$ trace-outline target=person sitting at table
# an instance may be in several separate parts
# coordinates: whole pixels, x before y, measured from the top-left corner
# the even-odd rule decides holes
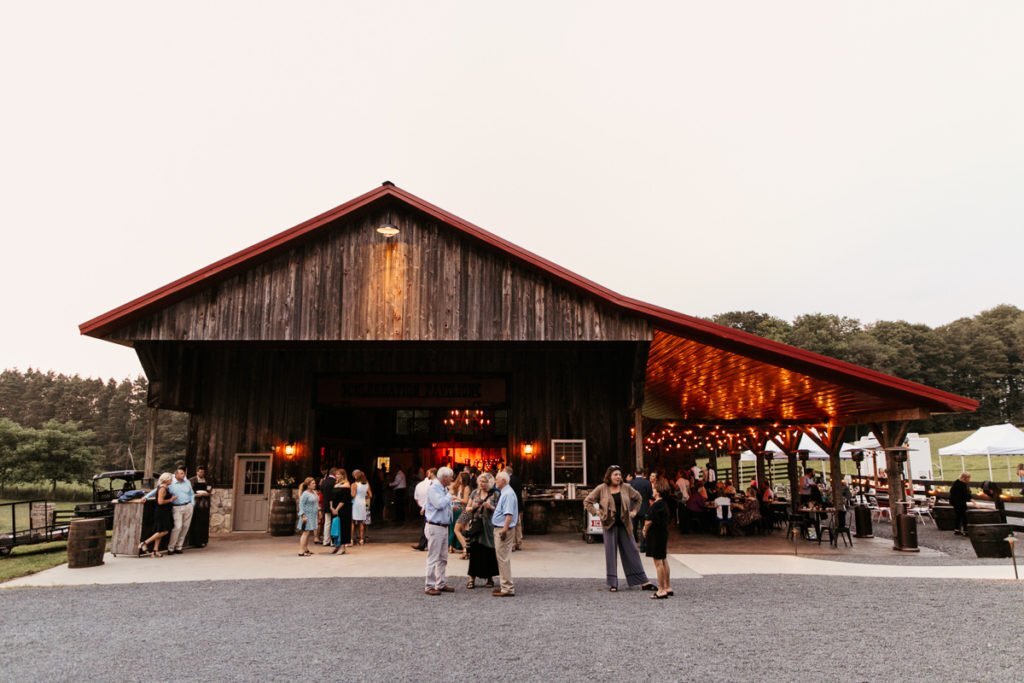
[[[731,479],[727,479],[722,490],[726,495],[731,496],[737,496],[737,491]]]
[[[809,494],[807,503],[810,507],[821,508],[825,508],[825,501],[823,495],[819,486],[815,484],[809,487]]]
[[[692,490],[686,506],[688,517],[691,522],[691,526],[696,527],[697,532],[705,532],[708,528],[707,523],[709,520],[709,511],[706,505],[708,498],[706,488],[697,484]]]
[[[762,516],[760,508],[759,493],[756,485],[752,483],[746,492],[746,496],[741,505],[735,505],[736,509],[736,524],[742,532],[749,534],[753,528],[761,522]]]
[[[716,497],[713,502],[716,520],[718,528],[718,535],[722,536],[726,535],[733,523],[732,506],[732,498],[723,494]]]

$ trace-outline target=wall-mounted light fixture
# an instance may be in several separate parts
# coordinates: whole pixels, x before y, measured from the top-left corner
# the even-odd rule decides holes
[[[529,457],[533,455],[534,451],[534,445],[530,442],[526,442],[523,446],[523,456]]]

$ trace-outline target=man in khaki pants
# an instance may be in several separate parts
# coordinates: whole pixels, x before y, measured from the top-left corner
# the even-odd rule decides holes
[[[495,478],[496,484],[500,492],[500,496],[491,520],[494,530],[495,551],[500,577],[500,588],[496,588],[491,594],[496,597],[514,597],[515,591],[511,571],[511,556],[515,543],[515,529],[519,519],[517,497],[509,484],[509,474],[504,471],[499,471]]]

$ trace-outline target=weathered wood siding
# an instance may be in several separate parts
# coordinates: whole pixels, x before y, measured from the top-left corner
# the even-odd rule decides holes
[[[461,373],[468,372],[504,374],[509,386],[509,451],[512,462],[518,465],[526,481],[550,484],[550,438],[587,438],[590,482],[599,481],[607,464],[629,462],[632,377],[637,343],[403,344],[392,343],[346,344],[335,347],[255,344],[236,345],[192,344],[198,359],[201,383],[193,400],[197,404],[190,421],[188,451],[189,464],[206,463],[216,483],[230,485],[234,455],[239,452],[260,452],[285,442],[291,434],[307,452],[315,443],[314,381],[319,374],[343,372]],[[538,453],[528,461],[518,457],[525,440],[538,444]],[[176,344],[152,344],[146,352],[157,357]],[[303,474],[312,473],[313,459],[306,452],[299,467]],[[161,384],[171,395],[182,396],[171,376]]]
[[[400,340],[443,341],[649,341],[653,335],[648,320],[618,310],[496,250],[407,209],[402,213],[376,213],[339,222],[283,253],[111,333],[111,340],[274,341]],[[389,217],[402,232],[388,240],[374,230]]]

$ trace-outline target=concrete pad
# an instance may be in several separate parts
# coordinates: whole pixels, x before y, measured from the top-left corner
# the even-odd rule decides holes
[[[105,555],[105,564],[98,567],[69,569],[66,564],[2,584],[1,588],[55,586],[253,579],[284,579],[338,577],[419,577],[425,575],[425,553],[412,550],[409,543],[375,543],[348,549],[345,555],[331,555],[329,549],[311,545],[312,557],[298,557],[298,538],[276,538],[261,534],[256,535],[235,534],[220,538],[213,538],[206,548],[190,550],[181,555],[157,558]],[[512,555],[512,576],[526,578],[576,578],[603,582],[605,574],[603,544],[585,544],[577,535],[552,535],[527,538],[523,550]],[[464,582],[468,563],[455,554],[449,557],[448,574],[455,581]],[[693,571],[675,562],[671,572],[678,578],[698,578]],[[655,576],[653,562],[644,556],[644,566],[650,578]]]
[[[774,574],[866,577],[887,578],[1014,580],[1014,569],[1008,559],[1006,566],[990,565],[955,566],[888,565],[844,562],[814,558],[771,554],[754,554],[738,556],[733,554],[679,554],[670,556],[700,575]]]

